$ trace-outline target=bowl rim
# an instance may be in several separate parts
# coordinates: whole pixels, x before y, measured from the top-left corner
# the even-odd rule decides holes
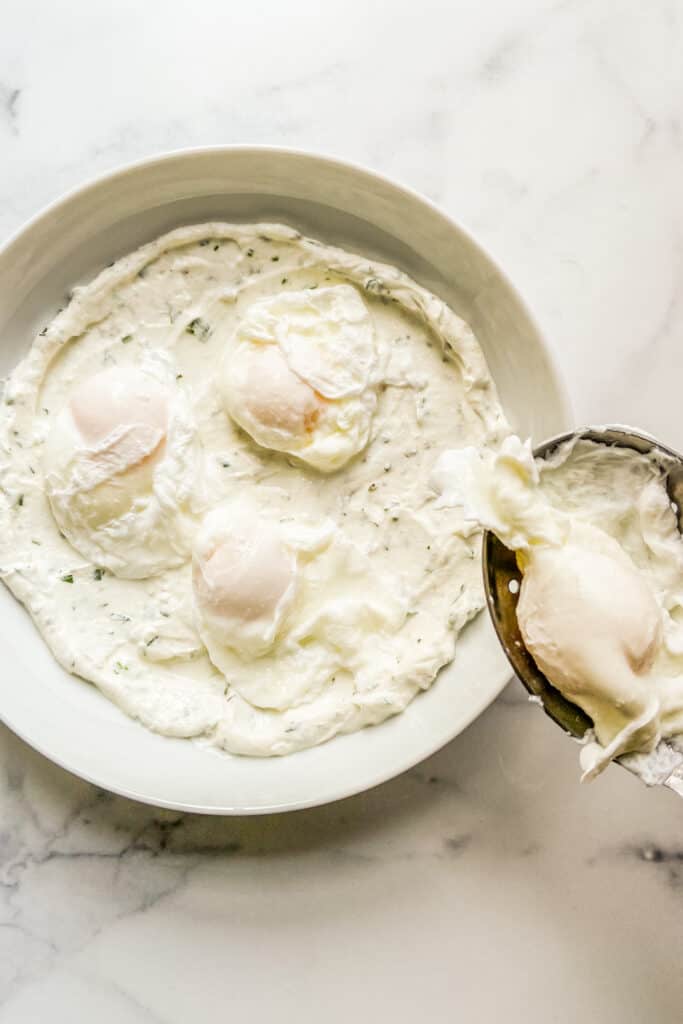
[[[46,220],[61,207],[95,190],[124,179],[143,169],[151,169],[180,160],[235,153],[264,157],[274,155],[314,162],[383,184],[409,200],[430,210],[452,230],[462,236],[468,245],[495,270],[527,319],[541,345],[542,353],[555,388],[561,416],[568,423],[574,423],[573,409],[564,379],[545,333],[525,299],[488,247],[484,247],[464,224],[418,191],[373,168],[326,153],[281,145],[239,143],[184,147],[166,150],[119,164],[101,173],[92,175],[83,182],[63,191],[22,222],[0,244],[0,256],[5,256],[23,236]],[[253,815],[279,813],[321,805],[369,790],[396,777],[435,753],[471,725],[492,702],[490,694],[483,694],[481,700],[473,702],[469,713],[460,720],[457,733],[445,739],[439,736],[425,746],[418,759],[411,752],[390,767],[375,773],[370,783],[337,784],[332,792],[307,799],[284,800],[270,805],[246,806],[227,802],[221,807],[160,798],[117,783],[69,763],[69,759],[55,754],[25,734],[24,730],[11,723],[0,707],[0,718],[13,733],[35,750],[73,775],[118,795],[152,806],[179,810],[183,812],[219,815]],[[500,694],[513,676],[507,672],[496,693]]]
[[[536,316],[517,286],[511,279],[493,252],[482,244],[462,220],[451,215],[422,193],[382,172],[356,162],[325,153],[281,145],[237,143],[175,148],[120,164],[100,174],[90,176],[83,182],[60,193],[19,225],[0,245],[0,256],[4,255],[22,235],[67,202],[116,179],[122,179],[144,167],[151,168],[182,158],[206,156],[231,152],[262,155],[275,154],[294,158],[311,160],[380,181],[413,200],[426,206],[464,236],[471,247],[491,263],[519,304],[543,345],[544,354],[555,382],[567,420],[574,423],[574,414],[571,399],[556,357],[548,343],[547,336]]]

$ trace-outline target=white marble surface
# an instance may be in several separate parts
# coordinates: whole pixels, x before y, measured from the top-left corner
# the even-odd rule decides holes
[[[407,776],[343,803],[278,818],[218,820],[155,811],[97,791],[49,764],[4,730],[0,741],[0,1024],[97,1019],[98,1024],[169,1024],[221,1017],[252,1021],[574,1022],[675,1024],[683,1017],[683,807],[670,792],[650,792],[616,767],[591,787],[579,787],[575,748],[511,685],[498,702],[457,741]],[[0,36],[0,235],[6,235],[65,188],[130,159],[180,146],[225,142],[274,142],[322,150],[371,165],[420,189],[471,226],[507,267],[540,316],[569,384],[580,421],[629,420],[682,448],[683,424],[677,399],[683,380],[683,6],[676,0],[517,0],[309,3],[131,0],[3,0]]]

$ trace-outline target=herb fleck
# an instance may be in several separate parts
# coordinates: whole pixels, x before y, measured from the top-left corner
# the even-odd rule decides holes
[[[74,579],[73,574],[69,573],[61,576],[61,580],[66,583],[72,584],[74,583]]]
[[[116,661],[114,668],[114,672],[118,674],[123,671],[128,671],[128,666],[120,661]]]
[[[48,329],[46,325],[39,333],[39,337],[40,335],[41,337],[46,335]]]
[[[196,337],[199,341],[204,342],[206,341],[211,331],[211,326],[199,316],[190,321],[186,328],[186,332]]]
[[[159,638],[157,633],[156,635],[153,636],[146,642],[145,647],[149,647]]]
[[[384,287],[379,279],[375,277],[371,277],[366,281],[364,286],[366,290],[372,294],[380,294],[384,289]]]
[[[283,277],[281,280],[281,284],[283,285],[287,283],[288,280],[287,277]]]
[[[217,243],[215,245],[214,243],[213,250],[214,252],[219,250],[221,244]]]
[[[247,251],[246,255],[250,258],[253,257],[254,253],[254,249],[253,248],[249,248]]]
[[[14,398],[9,397],[5,399],[5,404],[9,406],[15,405],[14,404]]]
[[[377,489],[377,485],[374,481],[368,487],[368,491],[373,492]]]
[[[176,373],[176,380],[179,380],[183,378],[183,374],[182,373],[178,373],[177,375]]]
[[[24,495],[20,494],[17,499],[17,507],[23,507],[24,501]]]
[[[124,344],[128,344],[129,342],[133,340],[133,335],[131,334],[127,334],[121,338],[121,342]]]
[[[103,578],[105,574],[105,570],[100,567],[96,567],[93,571],[93,576],[94,580],[99,581]]]
[[[210,243],[210,239],[206,239],[200,240],[198,244],[203,247],[204,246],[208,245]]]
[[[275,255],[271,257],[271,261],[274,262],[280,261],[279,260],[280,257],[277,255]]]

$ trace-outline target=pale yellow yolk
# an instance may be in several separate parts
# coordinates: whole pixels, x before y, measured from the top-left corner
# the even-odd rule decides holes
[[[132,369],[111,368],[85,381],[72,396],[69,405],[72,418],[85,447],[93,450],[92,461],[106,463],[111,455],[123,452],[122,467],[117,464],[108,478],[79,496],[78,505],[80,511],[93,528],[119,517],[129,511],[135,499],[151,491],[155,466],[164,450],[168,420],[168,395],[164,388],[146,375]]]
[[[262,425],[298,437],[311,432],[319,419],[323,399],[311,387],[292,372],[279,348],[273,345],[255,347],[250,354],[247,372],[247,408],[252,417]]]
[[[75,423],[85,442],[90,445],[97,445],[118,429],[139,424],[157,428],[165,433],[168,419],[167,395],[165,389],[147,376],[134,369],[111,368],[90,378],[79,387],[70,399],[70,408]]]
[[[260,530],[249,531],[245,530],[222,541],[202,564],[195,562],[193,577],[196,598],[202,610],[208,613],[215,623],[223,626],[228,634],[242,623],[251,625],[260,619],[275,624],[283,601],[294,582],[295,568],[293,559],[275,532]]]
[[[657,688],[649,674],[662,642],[662,613],[649,584],[615,540],[598,530],[576,527],[577,542],[529,550],[517,611],[521,635],[538,666],[568,699],[580,705],[592,717],[599,742],[606,748],[620,736],[624,744],[610,756],[617,756],[624,749],[650,749],[659,737]],[[594,537],[600,539],[602,550],[594,543],[588,546]]]

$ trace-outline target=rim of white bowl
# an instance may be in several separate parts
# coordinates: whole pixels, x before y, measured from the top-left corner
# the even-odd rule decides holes
[[[312,160],[381,182],[428,208],[465,237],[470,245],[492,265],[516,300],[542,344],[543,353],[556,388],[563,415],[570,424],[574,422],[573,408],[564,380],[543,329],[524,297],[490,250],[482,245],[468,227],[421,193],[381,172],[358,163],[325,153],[279,145],[239,143],[176,148],[124,163],[90,177],[84,182],[62,192],[19,225],[0,245],[0,255],[4,254],[20,237],[61,206],[94,189],[130,175],[144,167],[148,168],[181,158],[231,152],[253,153],[259,155],[277,154]],[[416,758],[412,753],[391,768],[378,772],[368,784],[359,783],[342,786],[335,791],[305,800],[286,801],[271,805],[241,806],[227,804],[221,807],[165,799],[119,785],[70,763],[68,758],[56,756],[7,719],[0,706],[0,720],[27,745],[69,773],[109,792],[151,806],[191,813],[229,816],[236,815],[254,816],[306,809],[354,796],[390,781],[434,754],[467,729],[496,698],[487,693],[474,704],[455,734],[445,739],[438,737]],[[496,697],[514,676],[507,665],[497,688]]]

